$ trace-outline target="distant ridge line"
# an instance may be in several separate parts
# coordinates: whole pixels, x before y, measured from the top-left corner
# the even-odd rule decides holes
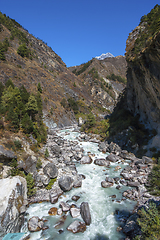
[[[99,60],[104,60],[106,58],[110,58],[114,57],[114,55],[108,52],[109,53],[105,53],[105,54],[103,53],[99,56],[94,57]]]

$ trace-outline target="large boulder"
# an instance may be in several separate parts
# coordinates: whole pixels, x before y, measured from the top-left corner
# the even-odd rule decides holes
[[[95,166],[96,165],[102,166],[109,167],[110,163],[110,162],[104,159],[95,159],[94,162]]]
[[[60,148],[56,143],[54,146],[53,144],[50,148],[51,152],[57,157],[59,157],[60,156],[62,152]]]
[[[152,158],[146,157],[148,156],[143,156],[142,159],[143,160],[145,164],[149,164],[153,163],[153,162]]]
[[[61,207],[63,212],[68,212],[70,209],[70,207],[68,203],[61,201],[63,202],[60,202],[59,206]]]
[[[56,186],[58,187],[54,187],[53,190],[52,188],[49,194],[51,204],[52,203],[53,204],[57,202],[59,197],[59,196],[63,194],[63,192],[60,187]]]
[[[3,162],[9,161],[13,159],[13,158],[17,158],[17,157],[13,151],[5,149],[1,144],[0,147],[0,161]]]
[[[74,180],[70,177],[68,176],[62,176],[62,177],[58,179],[58,183],[60,187],[64,192],[69,191],[72,189]]]
[[[108,147],[108,143],[102,142],[99,144],[99,151],[104,152],[106,152],[106,147],[107,149],[106,144]]]
[[[52,163],[48,163],[43,169],[44,174],[46,174],[49,178],[53,179],[51,178],[56,178],[58,174],[58,171],[56,166]]]
[[[77,220],[75,221],[68,226],[67,229],[69,231],[74,232],[72,233],[84,232],[86,230],[86,226],[84,222],[81,222]]]
[[[111,153],[111,154],[106,157],[106,161],[107,160],[111,162],[116,162],[120,160],[120,157],[116,155]]]
[[[112,153],[120,153],[121,151],[121,150],[120,146],[115,143],[111,142],[111,143],[106,145],[106,151]]]
[[[71,207],[70,209],[70,213],[72,217],[72,218],[76,218],[80,216],[80,209],[76,207]]]
[[[4,233],[15,232],[19,232],[24,221],[24,216],[23,214],[25,211],[26,206],[28,202],[27,201],[27,184],[25,179],[19,176],[17,176],[12,178],[0,179],[0,230],[0,240]]]
[[[81,175],[77,175],[77,177],[75,178],[73,187],[76,188],[78,188],[82,186],[82,176]]]
[[[90,225],[91,223],[91,216],[88,202],[82,202],[80,206],[80,213],[82,218],[86,224],[86,225]]]
[[[28,173],[32,173],[36,174],[37,171],[36,166],[37,162],[37,158],[33,155],[28,155],[28,156],[25,161],[20,160],[19,162],[18,160],[18,168],[20,168],[24,169],[24,171]]]
[[[35,232],[40,231],[43,227],[44,223],[42,219],[39,219],[39,217],[35,216],[31,218],[30,218],[28,222],[28,230],[31,232]]]
[[[34,196],[30,197],[29,202],[29,203],[33,204],[31,203],[38,203],[46,201],[49,202],[50,200],[50,192],[48,190],[44,189],[39,189],[41,190],[37,190],[36,194]]]
[[[92,162],[92,160],[90,156],[83,156],[81,160],[80,161],[81,164],[91,164]]]
[[[108,188],[113,186],[113,183],[105,181],[103,181],[102,180],[101,185],[103,188]]]
[[[139,217],[137,213],[135,213],[129,217],[126,222],[123,228],[123,231],[125,234],[133,239],[135,236],[140,234],[141,236],[141,231],[139,226],[137,224],[137,218]]]

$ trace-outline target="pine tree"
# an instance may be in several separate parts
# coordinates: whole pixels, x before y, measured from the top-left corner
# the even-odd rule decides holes
[[[38,83],[37,89],[41,94],[42,92],[42,90],[41,85],[42,84]]]
[[[38,112],[38,108],[36,99],[34,95],[30,95],[29,100],[28,98],[28,103],[26,105],[26,110],[31,118],[33,119],[31,120],[34,120],[36,112],[37,114]]]
[[[28,133],[32,133],[34,128],[33,123],[30,118],[28,114],[26,113],[23,118],[21,122],[22,130],[23,128],[24,132],[30,134]]]

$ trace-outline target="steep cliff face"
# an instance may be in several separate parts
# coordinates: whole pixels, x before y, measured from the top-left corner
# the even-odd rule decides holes
[[[152,129],[156,129],[160,136],[160,23],[159,18],[160,10],[160,6],[156,5],[154,9],[146,16],[142,17],[140,25],[133,30],[130,34],[127,40],[126,49],[127,71],[127,109],[135,115],[139,115],[141,120],[147,127]],[[156,136],[156,140],[154,140],[154,146],[158,145],[158,136]]]

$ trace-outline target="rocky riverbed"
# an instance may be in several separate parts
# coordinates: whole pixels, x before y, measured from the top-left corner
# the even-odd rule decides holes
[[[111,177],[107,174],[105,178],[101,180],[101,187],[107,189],[115,185],[117,190],[121,190],[125,186],[130,187],[122,192],[122,199],[119,201],[124,201],[128,199],[136,201],[136,206],[133,211],[128,214],[123,223],[117,230],[122,231],[129,237],[126,239],[131,239],[140,232],[140,228],[135,228],[137,216],[137,209],[142,206],[151,199],[159,202],[159,199],[150,195],[145,187],[148,175],[152,168],[153,163],[151,158],[144,156],[140,159],[135,157],[135,155],[124,150],[121,150],[119,146],[113,143],[101,142],[98,135],[80,133],[77,129],[71,129],[77,133],[78,133],[77,137],[74,141],[63,138],[70,133],[64,132],[63,135],[59,133],[60,129],[55,129],[48,132],[47,142],[41,152],[45,153],[46,149],[48,150],[49,156],[42,160],[42,166],[38,172],[36,169],[36,157],[32,155],[29,159],[28,165],[22,166],[32,173],[35,180],[37,190],[35,195],[27,199],[24,196],[24,204],[21,204],[21,214],[24,215],[25,211],[22,207],[30,204],[44,202],[49,202],[52,204],[59,202],[59,207],[52,206],[48,211],[49,215],[61,216],[54,226],[60,233],[63,232],[62,227],[66,220],[66,214],[70,214],[74,221],[67,226],[67,230],[76,233],[86,231],[87,226],[91,224],[92,218],[88,202],[79,201],[81,195],[73,195],[72,200],[76,204],[63,201],[59,201],[62,195],[75,188],[81,188],[85,175],[77,172],[76,163],[89,165],[92,164],[100,166],[106,169],[110,169],[110,165],[116,164],[114,171],[120,172],[120,177]],[[32,216],[28,222],[28,228],[30,232],[33,232],[47,229],[46,219],[40,218],[37,216]],[[105,157],[96,158],[92,152],[88,152],[88,154],[84,154],[84,150],[80,143],[85,142],[95,143],[99,145],[99,150]],[[53,178],[55,182],[51,189],[47,190],[46,187]],[[12,224],[9,218],[6,221],[9,227]],[[112,201],[116,198],[116,195],[111,195]],[[122,170],[122,167],[126,162],[129,163]],[[77,216],[81,218],[81,220],[76,220]],[[25,163],[19,162],[21,166]],[[118,216],[119,213],[113,213]],[[11,231],[15,231],[13,227]],[[77,200],[79,205],[76,205]],[[107,152],[110,153],[106,155]]]

